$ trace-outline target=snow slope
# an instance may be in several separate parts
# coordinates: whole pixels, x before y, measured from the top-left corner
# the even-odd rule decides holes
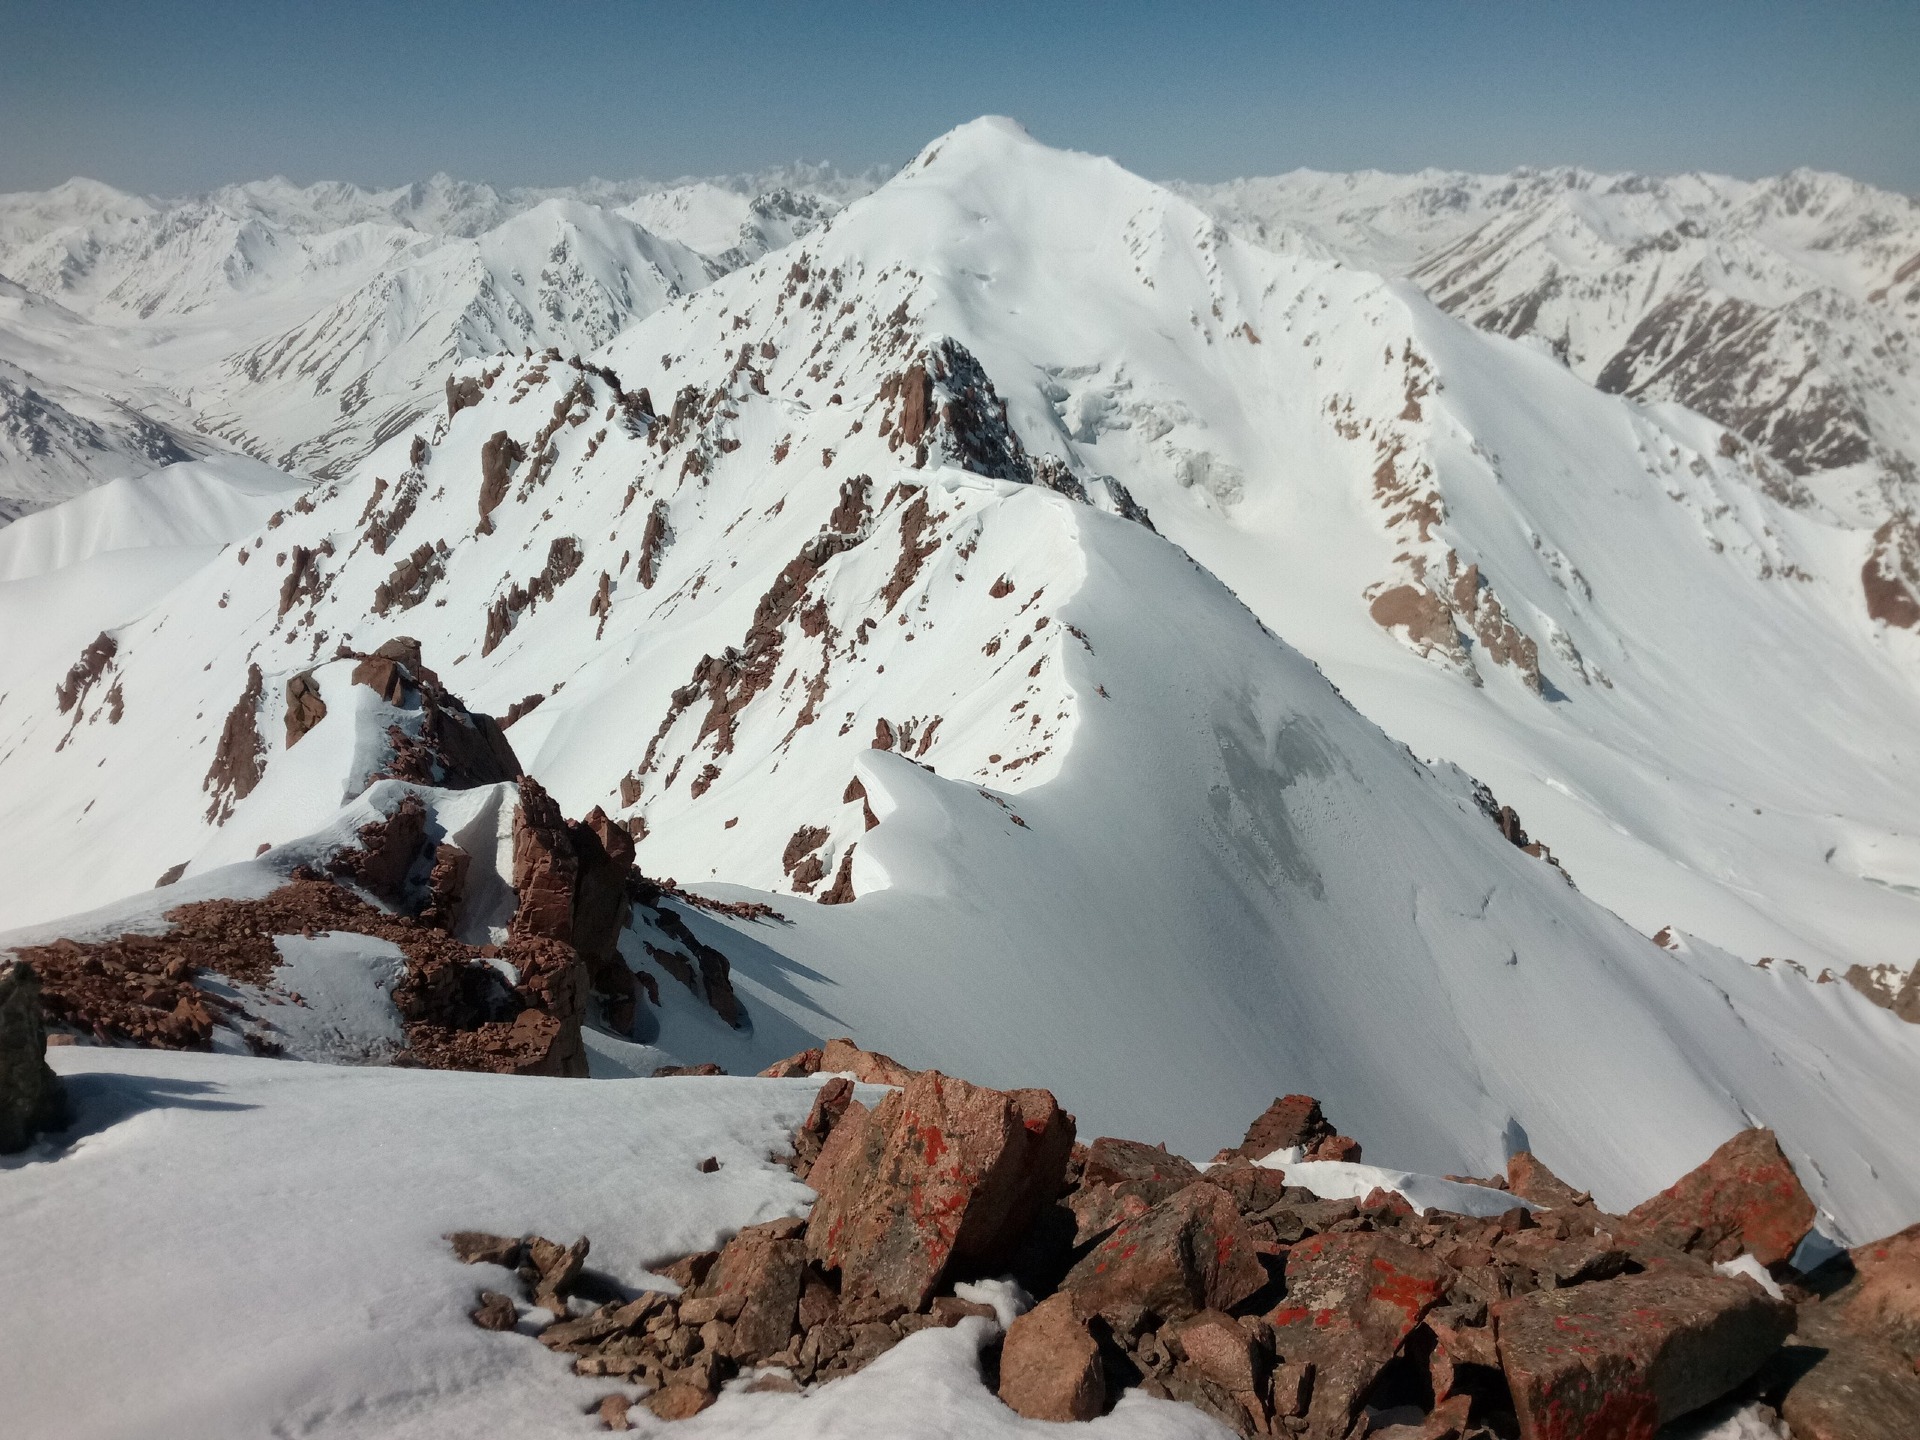
[[[466,1320],[477,1290],[505,1276],[458,1264],[441,1235],[457,1228],[592,1238],[590,1265],[632,1287],[649,1280],[644,1267],[712,1246],[744,1225],[805,1212],[811,1193],[766,1157],[807,1113],[814,1082],[698,1079],[591,1083],[304,1065],[231,1057],[66,1050],[55,1054],[80,1113],[70,1147],[7,1158],[0,1210],[10,1231],[30,1225],[41,1239],[0,1302],[0,1376],[15,1433],[92,1440],[151,1435],[254,1436],[291,1430],[322,1436],[441,1437],[486,1432],[538,1437],[593,1433],[584,1409],[617,1385],[585,1380],[529,1336],[486,1333]],[[1049,1429],[1018,1418],[979,1383],[976,1355],[987,1321],[910,1338],[872,1367],[813,1396],[735,1394],[671,1433],[688,1436],[1036,1437]],[[1088,1430],[1094,1437],[1204,1437],[1221,1433],[1195,1410],[1133,1396]],[[99,1371],[71,1360],[103,1347],[117,1358]],[[695,1169],[710,1154],[722,1163],[714,1175]]]
[[[1653,875],[1663,907],[1779,935],[1812,913],[1864,953],[1898,935],[1909,897],[1856,880],[1819,891],[1802,817],[1787,844],[1714,813],[1778,763],[1811,767],[1776,783],[1843,800],[1862,844],[1898,831],[1904,772],[1867,751],[1911,713],[1912,686],[1819,566],[1825,553],[1692,418],[1598,394],[1540,355],[1460,328],[1406,287],[1237,244],[1185,203],[1103,161],[1043,149],[1006,122],[982,121],[937,140],[905,173],[804,242],[661,309],[577,368],[560,355],[462,365],[480,400],[392,442],[117,630],[113,664],[69,713],[38,701],[0,718],[8,924],[101,904],[188,860],[194,873],[315,831],[331,796],[275,780],[337,752],[285,747],[279,697],[310,669],[333,715],[384,734],[326,658],[406,633],[468,704],[495,712],[546,695],[510,732],[517,754],[573,815],[599,803],[636,826],[646,871],[771,898],[786,924],[697,925],[732,957],[750,1028],[653,1037],[738,1071],[837,1033],[990,1083],[1049,1084],[1092,1132],[1135,1135],[1207,1155],[1282,1090],[1315,1092],[1383,1165],[1480,1174],[1523,1144],[1615,1205],[1656,1190],[1751,1118],[1775,1126],[1840,1230],[1879,1234],[1920,1209],[1920,1170],[1900,1100],[1920,1078],[1920,1033],[1851,991],[1689,940],[1663,951],[1599,906]],[[1522,732],[1598,818],[1541,825],[1584,888],[1501,836],[1456,770],[1427,767],[1340,696],[1291,638],[1403,733],[1475,742]],[[1369,585],[1417,582],[1450,551],[1486,568],[1467,637],[1424,658],[1369,617]],[[209,766],[229,712],[257,726],[267,778],[220,826]],[[1786,695],[1816,665],[1867,723],[1857,755],[1833,755],[1833,723]],[[1383,455],[1445,493],[1425,527],[1396,520],[1375,486]],[[1717,725],[1767,702],[1783,712],[1759,767]],[[1713,844],[1775,867],[1758,895],[1693,866]],[[1713,651],[1764,634],[1783,656],[1766,676]],[[10,667],[6,683],[45,696],[65,665]],[[1240,594],[1133,518],[1132,499]],[[1536,657],[1490,624],[1496,592],[1508,625],[1541,636]],[[1618,813],[1652,837],[1606,849]],[[1726,711],[1689,713],[1724,680]],[[814,905],[843,876],[854,904]]]

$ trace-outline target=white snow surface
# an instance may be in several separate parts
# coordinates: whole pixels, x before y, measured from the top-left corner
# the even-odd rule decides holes
[[[1483,1217],[1499,1216],[1514,1208],[1535,1209],[1532,1203],[1498,1188],[1451,1181],[1439,1176],[1415,1174],[1354,1162],[1285,1160],[1271,1155],[1255,1163],[1282,1171],[1287,1184],[1302,1187],[1322,1199],[1363,1199],[1377,1188],[1400,1195],[1417,1210],[1433,1209],[1455,1214]]]
[[[0,1161],[0,1227],[38,1237],[13,1258],[14,1279],[0,1295],[0,1381],[11,1434],[81,1440],[190,1435],[206,1440],[292,1433],[332,1437],[572,1436],[596,1432],[587,1409],[618,1385],[579,1378],[530,1334],[483,1332],[466,1319],[480,1288],[518,1289],[503,1270],[457,1263],[442,1235],[462,1228],[593,1241],[588,1265],[631,1289],[671,1286],[646,1268],[719,1243],[744,1225],[806,1212],[812,1193],[769,1159],[810,1107],[815,1082],[704,1078],[587,1082],[297,1064],[237,1057],[69,1048],[52,1053],[79,1112],[70,1135]],[[668,1427],[635,1407],[636,1431],[689,1437],[923,1437],[927,1440],[1051,1435],[1052,1427],[1019,1419],[980,1384],[975,1355],[990,1321],[911,1337],[862,1373],[802,1396],[728,1393],[704,1415]],[[1224,1432],[1196,1411],[1134,1395],[1085,1432],[1098,1440],[1211,1440]],[[84,1354],[112,1354],[111,1365],[74,1364]],[[721,1161],[712,1175],[695,1168],[708,1155]]]
[[[0,924],[25,925],[115,902],[183,859],[209,884],[258,848],[341,842],[389,801],[351,793],[391,722],[327,657],[407,633],[466,703],[498,714],[531,693],[549,697],[508,732],[520,758],[574,816],[596,804],[647,825],[641,867],[724,897],[772,902],[785,922],[688,921],[729,955],[751,1025],[730,1031],[660,971],[666,1006],[631,1037],[591,1036],[596,1074],[715,1059],[738,1073],[836,1034],[989,1084],[1051,1086],[1091,1135],[1114,1133],[1208,1155],[1283,1091],[1313,1092],[1372,1158],[1410,1174],[1487,1173],[1522,1145],[1615,1209],[1665,1186],[1747,1123],[1773,1125],[1838,1232],[1865,1239],[1920,1214],[1920,1153],[1903,1098],[1920,1087],[1920,1033],[1819,970],[1913,955],[1920,708],[1906,636],[1874,631],[1859,612],[1857,533],[1771,499],[1754,463],[1696,414],[1601,394],[1536,349],[1460,326],[1409,285],[1241,243],[1188,203],[1099,159],[1045,149],[1006,121],[965,125],[800,242],[666,305],[590,356],[667,416],[688,392],[674,447],[650,447],[604,377],[555,360],[471,359],[457,373],[492,379],[478,405],[403,430],[155,600],[111,587],[51,646],[0,655]],[[979,359],[1026,453],[1067,465],[1090,499],[967,471],[968,456],[936,434],[924,467],[885,438],[899,411],[882,387],[946,337]],[[1539,650],[1540,691],[1476,638],[1426,658],[1369,618],[1369,592],[1447,570],[1471,564]],[[703,657],[739,657],[762,600],[860,476],[870,513],[783,619],[767,685],[714,730],[705,694],[675,702]],[[253,663],[266,778],[221,828],[210,824],[203,775]],[[549,459],[518,464],[488,534],[476,533],[481,444],[502,430]],[[781,856],[803,826],[859,899],[832,907],[794,890]],[[50,698],[105,609],[120,647],[109,673],[70,714]],[[537,577],[566,540],[582,562],[482,655],[488,609]],[[444,572],[418,605],[375,616],[373,592],[418,546],[445,546]],[[1503,840],[1459,768],[1488,781],[1579,882]],[[286,680],[312,668],[329,720],[289,752],[279,722]],[[319,588],[280,604],[293,546],[321,553]],[[669,521],[653,587],[638,579],[640,539],[656,504]],[[1382,463],[1435,505],[1424,523],[1376,490]],[[1107,475],[1147,505],[1166,540],[1123,518]],[[372,518],[394,521],[390,551],[373,552]],[[612,609],[589,613],[603,573]]]

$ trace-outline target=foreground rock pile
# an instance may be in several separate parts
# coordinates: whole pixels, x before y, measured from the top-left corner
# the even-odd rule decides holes
[[[474,1322],[499,1331],[536,1323],[542,1344],[573,1355],[576,1373],[623,1382],[595,1406],[609,1428],[624,1429],[636,1404],[667,1420],[698,1413],[728,1384],[797,1390],[854,1372],[914,1332],[980,1317],[985,1381],[1026,1417],[1073,1422],[1100,1416],[1129,1388],[1196,1406],[1241,1435],[1395,1436],[1402,1440],[1631,1440],[1726,1396],[1776,1405],[1801,1437],[1875,1439],[1920,1434],[1920,1226],[1805,1277],[1787,1265],[1815,1212],[1769,1131],[1744,1131],[1673,1187],[1625,1216],[1607,1214],[1524,1152],[1486,1185],[1514,1202],[1490,1219],[1414,1209],[1397,1193],[1378,1189],[1358,1200],[1322,1199],[1251,1157],[1281,1151],[1354,1153],[1309,1097],[1285,1096],[1255,1122],[1245,1143],[1204,1169],[1154,1146],[1104,1136],[1085,1146],[1047,1091],[994,1091],[835,1041],[770,1068],[767,1075],[828,1074],[786,1160],[819,1194],[810,1217],[747,1227],[718,1252],[687,1256],[664,1270],[681,1292],[592,1290],[580,1278],[588,1243],[456,1234],[460,1258],[515,1268],[530,1317],[502,1290],[482,1291]],[[992,1308],[955,1291],[971,1279],[1009,1275],[1034,1303],[1001,1333]],[[1749,1274],[1715,1267],[1734,1260],[1787,1282],[1783,1300]],[[854,1081],[898,1087],[871,1108],[854,1096]]]

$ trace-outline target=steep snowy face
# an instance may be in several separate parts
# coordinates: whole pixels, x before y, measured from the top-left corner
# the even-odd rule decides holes
[[[1187,205],[1105,163],[1045,150],[1001,122],[945,136],[902,177],[804,242],[671,303],[580,363],[556,350],[456,366],[440,413],[278,513],[135,617],[114,615],[59,656],[6,657],[0,747],[6,923],[34,921],[146,888],[166,870],[214,885],[224,865],[326,830],[411,720],[330,660],[406,634],[468,706],[510,718],[513,750],[572,815],[599,804],[632,831],[648,874],[745,885],[788,918],[723,934],[747,1022],[685,1057],[749,1068],[841,1029],[986,1080],[1050,1084],[1093,1132],[1144,1134],[1205,1155],[1281,1090],[1319,1092],[1395,1164],[1440,1171],[1492,1165],[1521,1143],[1632,1198],[1696,1159],[1752,1112],[1821,1166],[1821,1201],[1862,1233],[1887,1229],[1920,1192],[1894,1103],[1920,1069],[1920,1033],[1856,993],[1692,945],[1660,950],[1504,837],[1457,774],[1435,774],[1342,700],[1308,661],[1146,521],[1233,558],[1260,555],[1242,574],[1307,570],[1307,590],[1247,588],[1284,625],[1292,595],[1330,616],[1311,634],[1364,636],[1371,665],[1536,707],[1571,663],[1542,647],[1540,694],[1520,658],[1425,661],[1369,614],[1368,584],[1413,573],[1375,483],[1382,418],[1475,388],[1473,364],[1438,354],[1407,317],[1450,323],[1380,282],[1241,249]],[[1266,409],[1308,420],[1327,410],[1322,384],[1356,395],[1289,470],[1263,458]],[[1589,443],[1617,444],[1635,412],[1526,355],[1600,410]],[[1334,306],[1364,337],[1346,354],[1321,329]],[[1248,525],[1258,506],[1295,521]]]

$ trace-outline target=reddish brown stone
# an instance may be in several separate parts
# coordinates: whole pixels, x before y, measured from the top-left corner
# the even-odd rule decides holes
[[[1699,1167],[1631,1212],[1631,1218],[1649,1226],[1677,1225],[1698,1227],[1699,1237],[1687,1248],[1720,1261],[1748,1250],[1765,1266],[1788,1260],[1812,1226],[1816,1211],[1770,1129],[1749,1129],[1726,1141]]]
[[[816,1096],[807,1118],[796,1130],[793,1138],[795,1158],[794,1173],[802,1180],[808,1179],[828,1139],[852,1102],[853,1082],[845,1076],[835,1076],[822,1085]]]
[[[1074,1292],[1084,1313],[1106,1315],[1119,1329],[1129,1329],[1145,1315],[1177,1320],[1207,1309],[1229,1310],[1267,1283],[1254,1243],[1231,1198],[1217,1187],[1196,1181],[1118,1228],[1080,1260],[1064,1279],[1062,1288]]]
[[[578,862],[564,816],[539,783],[528,775],[519,780],[519,802],[514,821],[512,884],[519,899],[512,923],[512,934],[534,936],[572,943],[574,887],[578,874]]]
[[[479,1304],[470,1314],[470,1318],[477,1327],[493,1331],[508,1331],[514,1329],[517,1321],[517,1311],[511,1299],[503,1294],[491,1291],[480,1291]]]
[[[712,1405],[717,1397],[712,1391],[687,1384],[673,1383],[650,1395],[642,1402],[649,1411],[659,1419],[670,1421],[688,1419]]]
[[[1649,1440],[1661,1424],[1719,1398],[1754,1374],[1793,1329],[1793,1310],[1744,1279],[1652,1272],[1558,1290],[1542,1290],[1501,1302],[1492,1311],[1500,1358],[1513,1398],[1523,1440]]]
[[[1911,1357],[1883,1337],[1850,1324],[1843,1308],[1835,1314],[1831,1301],[1802,1307],[1797,1332],[1781,1354],[1779,1367],[1791,1382],[1779,1407],[1796,1440],[1910,1440],[1920,1432],[1920,1376]]]
[[[1312,1361],[1316,1368],[1310,1413],[1310,1435],[1344,1436],[1369,1388],[1409,1334],[1443,1297],[1450,1272],[1434,1255],[1378,1233],[1344,1232],[1313,1236],[1293,1246],[1286,1259],[1286,1298],[1270,1315],[1277,1352],[1289,1362]]]
[[[850,1075],[860,1083],[903,1086],[920,1072],[909,1069],[885,1054],[861,1049],[848,1038],[829,1039],[824,1048],[817,1069],[829,1073]]]
[[[1882,1337],[1912,1359],[1920,1360],[1920,1223],[1890,1236],[1855,1248],[1851,1254],[1857,1277],[1835,1300],[1845,1323],[1855,1330]]]
[[[794,1324],[806,1266],[805,1245],[799,1237],[802,1221],[785,1220],[747,1227],[729,1241],[698,1290],[698,1296],[727,1300],[733,1323],[728,1353],[744,1361],[757,1363],[785,1349]]]
[[[775,1062],[758,1073],[761,1078],[795,1078],[812,1076],[820,1071],[823,1052],[817,1048],[810,1048],[783,1060]]]
[[[1335,1131],[1322,1114],[1319,1102],[1314,1097],[1294,1094],[1278,1098],[1250,1126],[1242,1143],[1231,1152],[1252,1160],[1260,1159],[1280,1150],[1297,1147],[1309,1150],[1323,1140],[1334,1138]]]
[[[1202,1176],[1190,1162],[1163,1149],[1137,1142],[1102,1136],[1087,1149],[1080,1184],[1067,1201],[1076,1223],[1075,1243],[1076,1247],[1141,1214]]]
[[[446,1236],[457,1258],[464,1264],[488,1263],[510,1268],[519,1266],[524,1243],[518,1238],[501,1236],[483,1232],[455,1232]]]
[[[1519,1151],[1509,1157],[1506,1189],[1521,1198],[1547,1208],[1570,1208],[1590,1203],[1591,1197],[1585,1192],[1577,1191],[1560,1179],[1530,1151]]]
[[[1223,1312],[1208,1309],[1173,1330],[1172,1338],[1186,1368],[1232,1394],[1265,1392],[1268,1362],[1249,1329]]]
[[[870,1115],[853,1103],[832,1133],[810,1178],[820,1194],[807,1233],[809,1257],[842,1272],[842,1301],[854,1315],[895,1305],[918,1312],[950,1268],[976,1272],[1006,1265],[1040,1209],[1059,1190],[1073,1136],[1073,1122],[1045,1090],[998,1092],[929,1071],[914,1075]]]
[[[1011,1408],[1026,1418],[1058,1422],[1086,1421],[1101,1414],[1105,1406],[1105,1382],[1098,1346],[1075,1307],[1073,1297],[1062,1291],[1017,1318],[1007,1331],[1001,1354],[999,1396]]]

